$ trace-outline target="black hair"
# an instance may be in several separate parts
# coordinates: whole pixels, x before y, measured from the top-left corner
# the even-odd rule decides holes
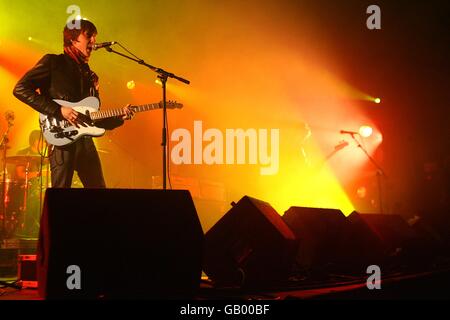
[[[80,19],[82,20],[72,20],[69,24],[69,21],[65,26],[63,31],[63,35],[64,47],[66,47],[72,45],[72,41],[77,39],[78,37],[81,33],[86,31],[89,37],[95,34],[97,34],[97,30],[94,24],[91,22],[85,19]],[[79,24],[79,28],[75,27],[71,28],[68,26],[75,26],[78,22]]]

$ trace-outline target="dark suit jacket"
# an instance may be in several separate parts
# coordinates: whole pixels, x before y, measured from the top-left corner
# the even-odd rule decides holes
[[[89,69],[88,65],[81,66],[74,61],[71,57],[66,54],[54,55],[56,54],[47,54],[30,70],[18,81],[13,91],[14,96],[41,113],[58,118],[62,118],[60,105],[53,101],[53,99],[60,99],[71,102],[77,102],[89,96],[94,96],[99,98],[99,93],[94,84],[96,75]],[[123,124],[123,120],[119,118],[112,118],[96,122],[96,126],[111,130]]]

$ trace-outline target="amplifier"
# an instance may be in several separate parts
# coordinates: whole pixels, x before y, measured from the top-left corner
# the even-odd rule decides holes
[[[19,255],[18,280],[22,282],[22,288],[38,288],[37,273],[36,254],[33,255]]]
[[[16,278],[18,270],[18,248],[0,248],[0,281],[5,281],[17,279]]]

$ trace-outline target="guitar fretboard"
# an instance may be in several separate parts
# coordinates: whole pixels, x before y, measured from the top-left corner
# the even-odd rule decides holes
[[[122,116],[126,114],[124,110],[122,109],[108,109],[106,110],[98,111],[90,113],[90,116],[92,120],[98,120],[113,117]],[[141,112],[156,109],[161,108],[160,104],[158,103],[154,103],[150,104],[146,104],[137,106],[131,106],[131,107],[134,111],[135,112]]]

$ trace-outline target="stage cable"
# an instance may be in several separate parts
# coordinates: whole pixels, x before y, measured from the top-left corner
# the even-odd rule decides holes
[[[39,180],[39,189],[40,187],[39,194],[40,198],[39,203],[39,215],[43,214],[42,213],[43,190],[43,175],[42,175],[44,164],[44,159],[49,159],[48,148],[48,144],[46,144],[43,136],[43,132],[41,131],[38,143],[38,152],[40,156],[40,164],[39,173],[40,171]],[[48,175],[49,171],[47,166],[46,187],[48,187],[49,178]],[[49,163],[46,165],[49,166]]]
[[[169,187],[172,191],[172,186],[170,176],[170,156],[169,158],[170,152],[170,147],[169,130],[168,117],[168,113],[166,113],[166,151],[165,149],[166,155],[166,159],[167,165],[166,163],[167,169],[167,175],[169,183]]]

